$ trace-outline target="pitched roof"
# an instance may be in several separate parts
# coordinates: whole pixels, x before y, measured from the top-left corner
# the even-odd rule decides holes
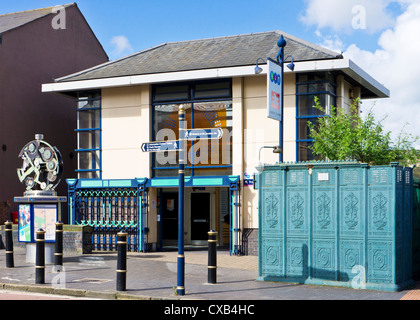
[[[66,8],[77,5],[76,3],[73,3],[60,6],[50,7],[32,10],[23,11],[19,12],[4,14],[0,15],[0,34],[14,29],[33,21],[46,16],[53,13],[54,8],[62,7]]]
[[[255,65],[257,59],[269,57],[275,59],[279,51],[277,43],[282,33],[287,43],[285,50],[285,56],[292,54],[295,61],[302,61],[336,59],[343,57],[337,53],[313,44],[280,31],[267,32],[189,41],[165,43],[117,60],[106,63],[56,80],[58,82],[85,80],[161,73],[230,67]]]

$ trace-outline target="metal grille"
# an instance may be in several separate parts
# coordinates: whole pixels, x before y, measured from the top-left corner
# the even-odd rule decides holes
[[[81,225],[91,226],[93,230],[92,242],[94,250],[112,251],[117,249],[117,234],[122,231],[127,233],[127,249],[130,251],[146,251],[148,240],[147,234],[148,228],[147,210],[148,196],[147,190],[140,186],[123,188],[108,188],[104,187],[94,188],[70,188],[69,195],[71,209],[74,219],[74,224]]]

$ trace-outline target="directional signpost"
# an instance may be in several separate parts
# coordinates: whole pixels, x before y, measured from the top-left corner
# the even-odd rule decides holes
[[[148,142],[142,144],[141,148],[143,152],[156,152],[179,151],[179,185],[178,230],[178,256],[177,260],[178,264],[177,269],[177,295],[185,295],[185,288],[184,284],[185,274],[184,239],[184,180],[186,157],[186,141],[193,141],[199,139],[221,139],[223,135],[223,130],[220,128],[198,129],[185,129],[185,110],[182,104],[179,109],[179,134],[180,140]]]
[[[200,129],[184,130],[185,134],[184,139],[188,140],[205,139],[221,139],[223,135],[223,130],[220,128],[211,128],[209,129]]]
[[[143,152],[157,152],[174,151],[178,151],[179,149],[179,141],[177,140],[171,141],[167,141],[155,142],[143,143],[141,147],[141,148]]]

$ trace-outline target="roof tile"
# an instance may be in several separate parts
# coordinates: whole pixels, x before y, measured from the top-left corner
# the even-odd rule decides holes
[[[327,49],[315,45],[303,40],[279,31],[266,32],[198,40],[167,43],[142,51],[120,59],[106,63],[84,71],[58,79],[57,82],[84,80],[160,73],[241,66],[255,65],[257,59],[269,57],[275,59],[278,53],[277,41],[282,33],[287,42],[285,49],[285,56],[293,55],[294,61],[300,61],[330,59],[336,59],[338,54]]]

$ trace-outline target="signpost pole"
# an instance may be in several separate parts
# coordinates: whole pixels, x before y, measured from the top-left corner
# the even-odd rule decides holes
[[[280,46],[280,53],[281,57],[280,62],[278,58],[278,62],[280,63],[281,69],[281,94],[280,98],[281,100],[280,105],[282,109],[281,112],[281,119],[279,125],[280,125],[279,132],[279,143],[281,150],[284,150],[283,145],[283,141],[284,121],[284,46]],[[282,163],[283,161],[283,152],[279,153],[279,162]]]
[[[184,194],[185,158],[185,148],[186,150],[185,141],[185,110],[183,105],[180,105],[179,110],[179,178],[179,183],[178,216],[178,246],[177,269],[177,289],[176,291],[178,295],[185,295],[185,287],[184,283],[185,277],[185,268],[184,245]]]

